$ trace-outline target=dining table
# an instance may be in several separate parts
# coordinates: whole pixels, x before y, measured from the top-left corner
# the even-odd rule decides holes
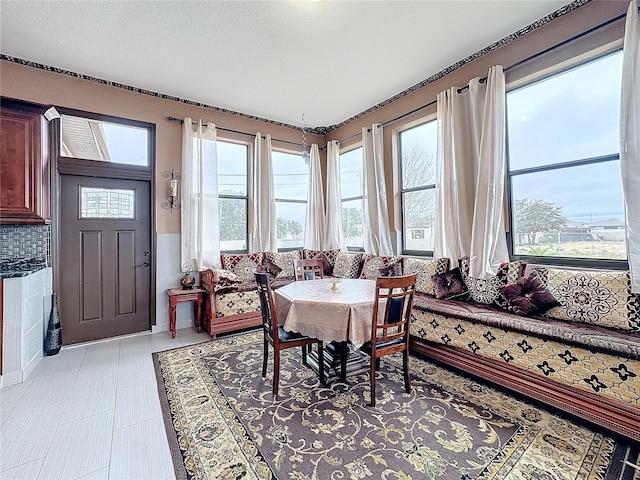
[[[324,350],[325,374],[327,378],[338,377],[344,382],[347,374],[368,369],[370,359],[357,349],[371,339],[371,322],[376,294],[376,281],[366,279],[341,279],[338,284],[332,279],[325,279],[297,281],[281,287],[274,291],[274,299],[279,324],[286,330],[322,340],[328,343]],[[313,351],[309,353],[309,364],[317,371],[317,352]]]

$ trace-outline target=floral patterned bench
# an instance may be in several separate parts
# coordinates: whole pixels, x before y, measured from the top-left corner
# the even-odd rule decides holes
[[[628,271],[575,270],[543,267],[528,268],[536,273],[559,304],[540,315],[522,316],[506,310],[505,299],[500,297],[501,286],[516,279],[522,272],[521,267],[510,268],[509,275],[483,280],[468,278],[462,261],[465,283],[469,286],[470,300],[438,299],[428,293],[417,294],[414,304],[412,331],[412,350],[550,405],[640,442],[640,303],[638,295],[631,294]]]

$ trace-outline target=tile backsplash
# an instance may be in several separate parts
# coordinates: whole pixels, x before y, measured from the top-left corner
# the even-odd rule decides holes
[[[47,264],[50,265],[50,243],[51,231],[49,225],[0,225],[0,261],[22,258],[46,258]]]

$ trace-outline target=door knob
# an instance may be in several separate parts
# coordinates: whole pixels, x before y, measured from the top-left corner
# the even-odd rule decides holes
[[[134,266],[136,267],[149,267],[150,263],[147,261],[146,261],[141,264],[137,265]]]

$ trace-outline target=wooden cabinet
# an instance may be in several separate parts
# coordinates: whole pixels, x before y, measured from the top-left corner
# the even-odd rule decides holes
[[[11,223],[49,223],[49,149],[48,126],[43,114],[45,107],[2,99],[0,110],[0,223],[6,224]]]

